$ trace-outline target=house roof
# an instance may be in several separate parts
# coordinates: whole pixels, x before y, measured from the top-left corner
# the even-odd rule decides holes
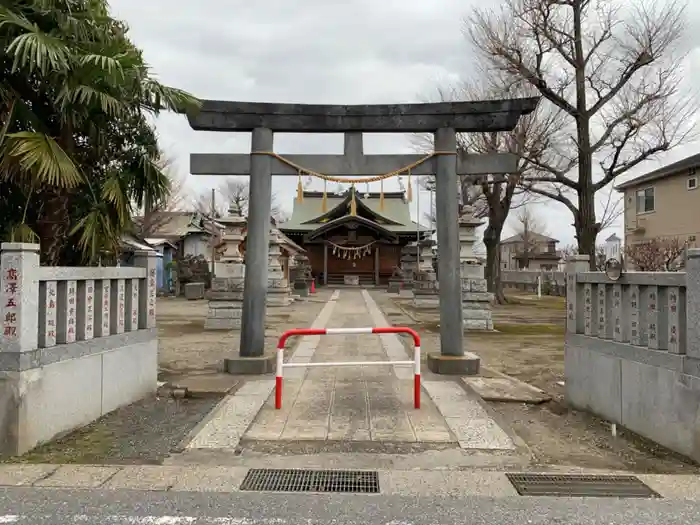
[[[327,193],[327,211],[323,212],[323,192],[304,191],[302,202],[295,200],[291,218],[287,221],[278,225],[282,231],[293,231],[308,232],[316,229],[323,224],[322,219],[335,215],[347,215],[347,206],[350,200],[350,190],[341,194]],[[382,228],[394,233],[413,233],[417,231],[418,225],[411,219],[409,203],[405,199],[403,192],[384,192],[384,206],[382,208],[379,192],[364,193],[356,190],[356,199],[358,210],[364,208],[373,215],[377,217],[377,222],[381,224]],[[420,225],[420,231],[426,232],[431,229]]]
[[[676,175],[679,175],[683,172],[695,168],[700,168],[700,154],[696,154],[648,173],[619,184],[614,188],[619,191],[631,188],[657,180]]]
[[[561,257],[559,253],[549,253],[545,252],[541,253],[519,254],[514,256],[515,259],[544,260],[559,260]]]
[[[532,240],[534,242],[554,242],[558,244],[559,240],[545,235],[534,232],[529,232],[528,235]],[[501,244],[514,244],[524,242],[524,233],[519,233],[501,241]]]
[[[621,241],[621,239],[614,233],[606,239],[606,242]]]
[[[195,224],[194,220],[196,215],[194,212],[180,211],[172,212],[154,212],[154,217],[149,221],[158,226],[152,233],[153,237],[162,238],[169,240],[182,237],[194,233],[207,233],[206,230]],[[142,217],[135,217],[136,221],[142,220]]]
[[[324,233],[349,222],[357,222],[373,230],[382,237],[392,240],[396,240],[397,235],[382,225],[371,220],[360,216],[354,216],[346,215],[330,221],[319,226],[307,235],[308,240],[310,241]]]

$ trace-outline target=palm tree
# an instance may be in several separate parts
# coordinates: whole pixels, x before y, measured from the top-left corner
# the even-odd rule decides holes
[[[127,37],[127,26],[111,17],[106,0],[0,0],[0,124],[0,226],[9,219],[8,236],[17,241],[41,241],[43,263],[53,265],[72,260],[94,261],[103,251],[116,251],[121,233],[129,228],[133,206],[148,208],[168,197],[169,183],[160,161],[155,133],[146,116],[164,110],[183,112],[198,106],[198,101],[188,93],[162,85],[153,79],[141,53]]]

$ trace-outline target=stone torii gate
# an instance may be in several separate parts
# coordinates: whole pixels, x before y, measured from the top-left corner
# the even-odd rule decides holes
[[[190,172],[195,175],[250,175],[248,226],[245,257],[246,269],[239,357],[227,360],[226,368],[229,373],[265,373],[273,370],[274,355],[264,353],[264,345],[272,176],[299,176],[298,169],[272,157],[274,132],[313,133],[345,133],[344,155],[285,155],[285,159],[308,170],[330,176],[345,176],[370,177],[393,172],[418,161],[424,155],[363,155],[363,133],[376,132],[415,133],[434,133],[436,156],[412,169],[411,176],[435,175],[440,284],[440,353],[428,358],[444,361],[436,370],[462,374],[468,366],[462,342],[463,322],[461,303],[460,257],[458,204],[455,193],[459,176],[515,172],[517,158],[508,154],[474,155],[457,156],[455,135],[459,132],[496,132],[513,130],[521,116],[535,110],[538,98],[489,101],[417,104],[348,106],[235,102],[204,100],[200,111],[187,115],[193,130],[228,132],[252,132],[251,154],[191,154]]]

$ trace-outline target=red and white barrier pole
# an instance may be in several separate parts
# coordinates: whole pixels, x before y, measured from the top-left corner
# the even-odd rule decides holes
[[[420,358],[421,351],[420,342],[420,336],[413,329],[405,327],[360,327],[356,328],[301,329],[288,330],[281,335],[277,346],[276,367],[275,402],[275,408],[280,409],[282,405],[283,368],[288,367],[315,367],[338,366],[371,366],[394,365],[413,365],[414,371],[414,407],[419,410],[421,397]],[[292,363],[284,364],[284,350],[287,339],[293,336],[318,335],[367,334],[388,334],[405,333],[412,336],[414,343],[414,355],[412,361],[388,361],[366,362],[333,362],[311,363]]]

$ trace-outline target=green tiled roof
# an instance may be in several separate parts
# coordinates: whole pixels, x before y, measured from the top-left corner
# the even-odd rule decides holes
[[[383,228],[396,233],[410,233],[415,232],[417,227],[415,222],[411,220],[409,204],[405,199],[402,192],[384,193],[384,206],[381,210],[379,193],[372,193],[366,194],[357,190],[357,198],[373,212],[381,217],[399,224],[382,224]],[[327,212],[322,210],[322,192],[304,192],[303,202],[294,201],[293,213],[289,220],[279,225],[280,229],[284,231],[313,231],[324,223],[318,222],[310,222],[339,206],[346,200],[347,192],[342,195],[327,193]],[[421,231],[429,231],[427,227],[421,225]]]

